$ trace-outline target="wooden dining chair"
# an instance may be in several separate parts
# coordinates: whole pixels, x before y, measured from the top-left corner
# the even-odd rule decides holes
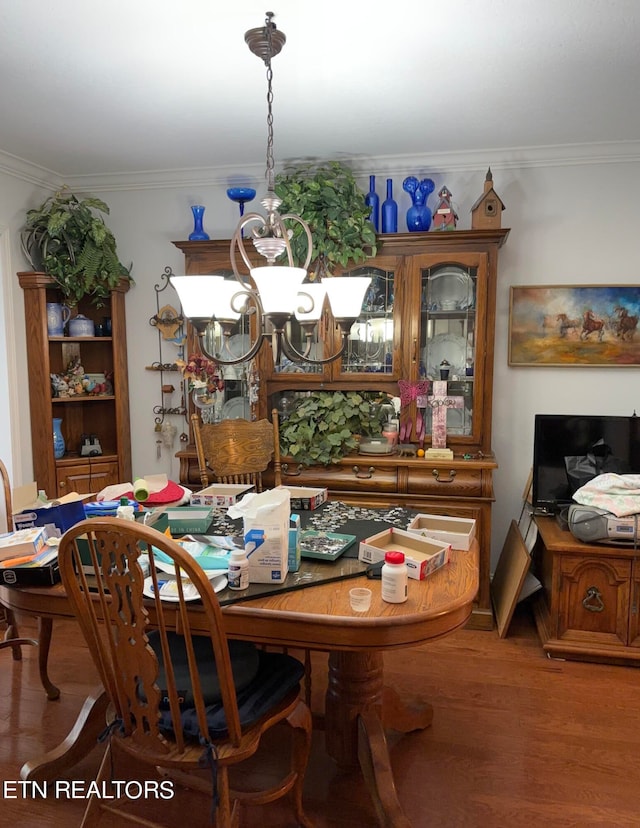
[[[17,622],[13,611],[1,604],[0,605],[0,620],[6,624],[6,629],[4,639],[0,644],[0,648],[12,647],[13,660],[21,660],[22,656],[21,645],[37,645],[37,641],[27,638],[20,638]],[[5,464],[0,459],[0,476],[2,479],[4,502],[4,507],[6,515],[6,532],[12,532],[14,527],[12,513],[12,500],[11,487],[8,473]]]
[[[221,608],[207,574],[179,544],[152,528],[116,518],[94,518],[82,521],[64,534],[58,551],[62,581],[113,709],[106,752],[96,779],[98,791],[118,774],[116,761],[122,750],[137,762],[185,785],[212,794],[217,828],[239,827],[241,803],[266,804],[289,794],[299,826],[312,826],[303,811],[302,789],[311,743],[311,712],[299,695],[304,666],[290,655],[263,651],[248,641],[227,640]],[[290,725],[292,737],[290,768],[284,779],[266,789],[247,791],[243,777],[243,791],[231,790],[229,769],[255,755],[264,732],[283,721]],[[120,820],[125,819],[127,802],[90,797],[82,825],[96,826],[101,811],[117,812]],[[155,569],[156,558],[171,562],[175,575],[169,578]],[[145,579],[140,564],[140,555],[147,552],[152,573]],[[138,817],[138,824],[157,824]],[[189,803],[186,799],[184,815],[188,815]]]
[[[281,473],[278,412],[274,408],[271,422],[267,419],[252,421],[241,419],[231,419],[212,424],[202,423],[198,412],[194,413],[191,418],[202,486],[206,487],[212,482],[211,474],[216,482],[230,484],[245,484],[255,486],[256,493],[263,491],[262,474],[272,460],[274,471],[274,485],[281,485]]]

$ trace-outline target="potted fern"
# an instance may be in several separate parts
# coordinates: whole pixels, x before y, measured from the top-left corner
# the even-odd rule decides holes
[[[22,249],[34,270],[44,272],[54,279],[62,293],[66,304],[74,307],[84,296],[89,296],[94,304],[100,306],[122,279],[133,281],[130,274],[131,266],[127,267],[120,262],[117,255],[115,237],[104,221],[102,214],[109,214],[109,209],[105,202],[97,198],[79,198],[65,188],[46,199],[40,207],[28,210],[25,224],[21,232]]]
[[[314,255],[310,265],[310,277],[313,281],[330,274],[335,267],[345,268],[351,264],[362,262],[377,253],[375,229],[369,219],[370,207],[365,204],[365,194],[359,189],[352,170],[342,162],[331,161],[317,164],[306,164],[286,168],[284,172],[277,175],[275,181],[275,192],[283,201],[279,210],[280,214],[293,213],[304,219],[310,227],[314,245]],[[296,264],[302,264],[306,254],[306,238],[301,226],[295,223],[291,240],[292,251]]]

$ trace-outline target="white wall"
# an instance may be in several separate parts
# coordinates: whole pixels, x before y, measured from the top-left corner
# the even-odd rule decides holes
[[[609,153],[599,151],[596,157],[563,154],[561,159],[544,156],[490,158],[495,189],[506,205],[501,224],[512,231],[500,254],[497,308],[493,435],[493,445],[500,468],[495,474],[496,502],[494,512],[492,559],[496,562],[511,518],[519,514],[521,496],[531,463],[534,413],[584,413],[631,414],[639,405],[637,368],[512,368],[507,365],[509,296],[510,285],[639,284],[640,253],[636,225],[639,212],[636,201],[640,174],[640,153],[634,145],[625,155],[616,144]],[[132,178],[123,182],[105,179],[71,183],[76,192],[88,191],[105,199],[112,210],[107,222],[116,234],[121,261],[133,261],[135,283],[126,299],[134,475],[163,471],[177,478],[178,464],[166,450],[157,460],[153,406],[161,404],[158,375],[144,369],[159,357],[157,331],[148,322],[157,309],[154,288],[167,265],[182,273],[183,255],[171,242],[186,239],[192,228],[190,204],[205,204],[205,229],[212,238],[229,238],[238,217],[237,206],[227,199],[225,171],[219,171],[205,183],[179,185],[187,178],[151,182]],[[407,174],[430,175],[438,187],[446,182],[458,207],[460,230],[470,227],[469,208],[482,192],[488,159],[479,156],[463,165],[453,159],[444,173],[429,160],[404,166],[401,160],[375,159],[365,167],[359,159],[363,190],[368,189],[368,172],[376,173],[379,194],[387,175],[394,178],[394,190],[400,205],[400,227],[409,202],[400,185]],[[16,215],[33,194],[28,187],[18,188],[10,202],[0,185],[0,227],[10,204],[15,204],[10,227],[16,228]],[[26,419],[12,425],[23,445],[29,445]],[[260,194],[263,190],[261,175],[252,169],[250,179]],[[17,470],[23,480],[30,479],[26,457]]]

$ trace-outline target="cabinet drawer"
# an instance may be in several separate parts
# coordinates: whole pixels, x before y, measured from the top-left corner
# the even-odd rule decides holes
[[[432,496],[451,497],[482,497],[482,469],[457,469],[444,466],[434,467],[426,461],[424,466],[419,468],[411,467],[408,471],[408,491],[412,493]]]
[[[282,461],[282,484],[301,486],[322,486],[334,491],[357,491],[360,487],[366,492],[396,492],[398,483],[397,470],[392,467],[376,467],[375,460],[371,463],[371,458],[354,457],[343,461],[339,464],[319,467],[301,467],[292,462]]]

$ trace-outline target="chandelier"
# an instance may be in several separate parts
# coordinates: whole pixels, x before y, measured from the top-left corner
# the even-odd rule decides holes
[[[274,189],[272,58],[280,52],[286,40],[273,21],[273,12],[267,12],[264,26],[246,31],[245,40],[250,50],[265,62],[267,82],[267,131],[266,173],[267,191],[261,202],[267,216],[252,211],[241,217],[231,239],[230,260],[235,280],[218,275],[172,275],[170,280],[180,299],[184,315],[189,319],[199,337],[201,352],[225,366],[252,360],[266,340],[271,340],[275,364],[279,364],[282,356],[294,363],[326,364],[339,358],[344,352],[351,327],[360,314],[365,293],[371,282],[370,277],[324,277],[319,282],[304,283],[313,248],[310,229],[302,218],[293,214],[279,215],[278,208],[282,203]],[[327,300],[342,338],[342,344],[338,351],[325,358],[311,358],[317,327]],[[241,316],[255,319],[247,352],[241,355],[233,354],[229,348],[229,338],[235,333]],[[307,240],[307,254],[302,268],[294,265],[290,241],[292,231],[287,223],[301,224]],[[245,228],[256,252],[266,259],[266,265],[255,267],[245,247]],[[219,349],[211,350],[206,333],[212,323],[218,324],[222,339]],[[291,329],[294,318],[299,325],[301,346],[297,348],[292,341]],[[241,274],[239,258],[248,272]]]

